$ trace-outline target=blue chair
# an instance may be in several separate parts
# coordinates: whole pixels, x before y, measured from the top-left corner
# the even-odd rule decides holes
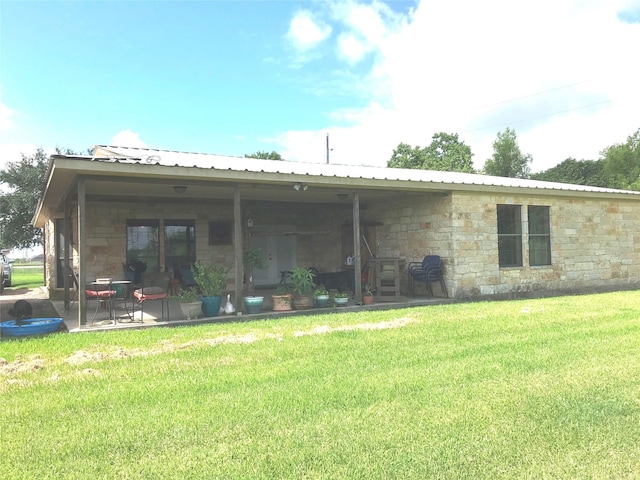
[[[412,262],[408,264],[408,278],[410,287],[413,294],[415,294],[415,287],[416,283],[424,283],[426,291],[430,297],[434,296],[431,284],[434,282],[439,282],[443,296],[448,298],[448,293],[444,279],[444,263],[440,256],[436,255],[428,255],[423,258],[422,262]]]

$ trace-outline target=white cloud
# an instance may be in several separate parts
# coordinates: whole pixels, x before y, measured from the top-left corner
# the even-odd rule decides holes
[[[13,111],[7,106],[4,103],[0,102],[0,131],[4,131],[8,129],[12,126]]]
[[[147,148],[146,143],[141,140],[138,133],[134,133],[129,129],[127,129],[117,133],[111,140],[111,145],[116,146],[126,147]]]
[[[287,35],[297,50],[304,51],[311,49],[326,39],[331,34],[332,28],[324,23],[314,19],[312,12],[305,10],[299,10],[291,21]]]
[[[0,145],[0,170],[4,170],[5,166],[8,162],[17,162],[21,160],[23,154],[28,156],[34,154],[38,148],[36,145],[30,144],[5,143]],[[51,149],[51,154],[52,152],[54,149]]]
[[[402,18],[385,10],[377,0],[364,6],[354,1],[333,3],[334,12],[344,29],[338,37],[337,57],[352,63],[373,51],[374,65],[360,84],[371,101],[365,108],[328,112],[329,118],[348,120],[351,126],[338,128],[330,124],[317,131],[284,133],[280,139],[289,159],[325,158],[316,151],[329,131],[335,147],[332,156],[337,163],[360,163],[384,165],[399,142],[426,146],[435,132],[457,133],[473,149],[476,167],[480,169],[492,152],[492,144],[498,132],[510,127],[516,129],[521,149],[534,157],[533,171],[547,169],[571,156],[578,159],[596,159],[603,148],[624,140],[639,128],[640,92],[633,69],[640,38],[640,24],[621,21],[617,14],[630,3],[623,0],[544,0],[526,3],[509,0],[422,0],[415,9]]]

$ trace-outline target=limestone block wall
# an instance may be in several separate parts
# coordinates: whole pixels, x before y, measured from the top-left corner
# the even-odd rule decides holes
[[[381,203],[367,205],[360,214],[363,221],[381,224],[370,237],[372,251],[379,257],[400,257],[407,262],[420,261],[426,254],[438,254],[445,260],[445,279],[451,297],[464,298],[499,295],[506,296],[527,292],[561,293],[567,291],[583,291],[640,286],[640,211],[636,201],[537,195],[505,195],[470,193],[403,195]],[[209,245],[208,226],[210,221],[233,220],[233,208],[230,202],[217,205],[137,205],[89,202],[87,206],[87,279],[105,276],[123,278],[122,264],[126,258],[126,219],[160,219],[194,219],[196,224],[196,258],[202,261],[225,265],[230,268],[228,288],[233,288],[235,254],[233,245]],[[345,249],[350,243],[352,211],[349,205],[243,204],[243,216],[251,216],[256,231],[278,233],[284,225],[296,238],[297,265],[317,267],[320,271],[334,271],[342,265]],[[498,261],[497,204],[521,205],[523,261],[522,267],[500,268]],[[551,254],[552,265],[548,266],[529,266],[527,209],[529,205],[550,206]],[[56,272],[54,223],[53,219],[45,226],[46,278],[49,287],[55,287]],[[407,293],[406,269],[402,271],[401,281],[403,293]],[[73,218],[73,238],[77,240],[76,222]],[[74,242],[73,265],[78,266]]]
[[[455,218],[451,211],[452,199],[451,194],[438,194],[421,196],[399,197],[395,200],[371,206],[371,212],[383,225],[376,228],[377,244],[374,252],[379,257],[398,257],[404,260],[403,269],[401,273],[401,291],[407,295],[407,277],[406,266],[411,262],[420,262],[425,255],[433,254],[441,256],[445,262],[445,270],[449,269],[449,263],[453,257],[454,245],[453,240],[454,226],[463,223],[463,219]],[[445,275],[448,285],[451,280],[451,276],[448,270]]]
[[[498,295],[509,296],[529,292],[559,293],[600,290],[640,286],[640,211],[636,201],[616,200],[537,195],[486,195],[475,193],[452,193],[440,196],[409,197],[377,205],[372,210],[384,225],[377,228],[377,252],[379,257],[401,257],[407,262],[420,261],[426,254],[437,254],[443,257],[445,264],[445,278],[450,295],[457,298],[477,297]],[[522,205],[522,227],[523,267],[499,268],[497,224],[497,204]],[[551,250],[552,265],[547,266],[529,266],[527,205],[550,206]],[[406,269],[401,279],[404,293],[407,293]]]
[[[452,208],[456,215],[465,219],[462,225],[458,225],[453,236],[454,256],[450,259],[451,287],[457,298],[488,295],[508,295],[529,292],[561,293],[568,291],[583,291],[632,286],[640,282],[639,255],[637,237],[640,230],[640,217],[634,208],[635,202],[526,195],[521,196],[454,194]],[[497,204],[522,205],[522,223],[523,267],[500,268],[498,261]],[[551,250],[551,266],[530,266],[529,262],[527,205],[550,207]]]
[[[232,289],[234,285],[235,250],[233,245],[209,245],[209,221],[233,221],[233,208],[231,203],[216,205],[145,205],[143,209],[138,205],[120,203],[88,202],[87,206],[85,254],[87,279],[102,277],[124,278],[123,264],[126,260],[126,220],[131,219],[158,219],[162,230],[164,220],[195,220],[196,244],[196,258],[204,263],[212,263],[226,266],[229,270],[227,288]],[[321,271],[335,271],[342,259],[342,225],[345,220],[345,209],[322,206],[315,207],[281,204],[269,206],[245,206],[243,216],[251,215],[255,230],[277,234],[291,234],[297,238],[297,264],[305,266],[314,266]],[[45,227],[47,262],[47,284],[51,290],[56,288],[56,270],[54,220]],[[72,219],[73,237],[76,241],[73,245],[72,264],[77,269],[77,218],[75,212]],[[163,235],[160,234],[160,258],[162,262],[164,256]],[[250,229],[245,228],[245,246]],[[282,231],[283,224],[287,226],[287,232]]]

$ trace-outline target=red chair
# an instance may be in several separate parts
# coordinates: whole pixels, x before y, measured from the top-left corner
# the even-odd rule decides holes
[[[106,305],[109,312],[109,319],[113,319],[113,300],[117,292],[112,289],[111,283],[112,279],[110,278],[99,278],[92,282],[85,287],[85,295],[88,302],[92,300],[96,300],[96,308],[91,323],[94,323],[101,305]]]
[[[163,272],[159,273],[146,275],[143,284],[140,288],[135,289],[133,293],[134,298],[137,299],[141,307],[141,322],[144,322],[144,308],[145,302],[160,300],[162,304],[162,318],[164,318],[164,307],[166,302],[167,310],[167,320],[170,320],[168,295],[170,277],[168,272]]]

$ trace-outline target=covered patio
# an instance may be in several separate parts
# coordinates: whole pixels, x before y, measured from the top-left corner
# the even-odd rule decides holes
[[[197,261],[224,266],[229,271],[226,292],[230,294],[236,309],[243,311],[242,298],[247,286],[242,258],[246,249],[257,248],[264,252],[268,267],[254,273],[254,282],[259,288],[268,289],[277,286],[283,272],[299,265],[327,272],[349,271],[353,276],[353,304],[361,304],[363,276],[372,258],[382,256],[397,259],[403,263],[422,259],[424,240],[416,245],[416,254],[407,256],[406,237],[394,245],[395,228],[389,209],[392,204],[441,204],[448,194],[441,186],[427,190],[408,179],[400,182],[381,178],[370,168],[284,162],[113,147],[96,147],[92,157],[56,155],[52,157],[47,187],[34,218],[34,225],[46,228],[46,280],[51,299],[63,302],[68,311],[74,294],[74,284],[68,272],[73,271],[80,287],[100,277],[124,279],[123,265],[131,261],[133,255],[144,255],[151,271],[169,272],[172,279],[179,281],[179,267]],[[77,304],[77,326],[85,328],[92,315],[84,295],[80,295]],[[391,303],[406,299],[396,294]],[[346,257],[354,260],[347,265]]]

